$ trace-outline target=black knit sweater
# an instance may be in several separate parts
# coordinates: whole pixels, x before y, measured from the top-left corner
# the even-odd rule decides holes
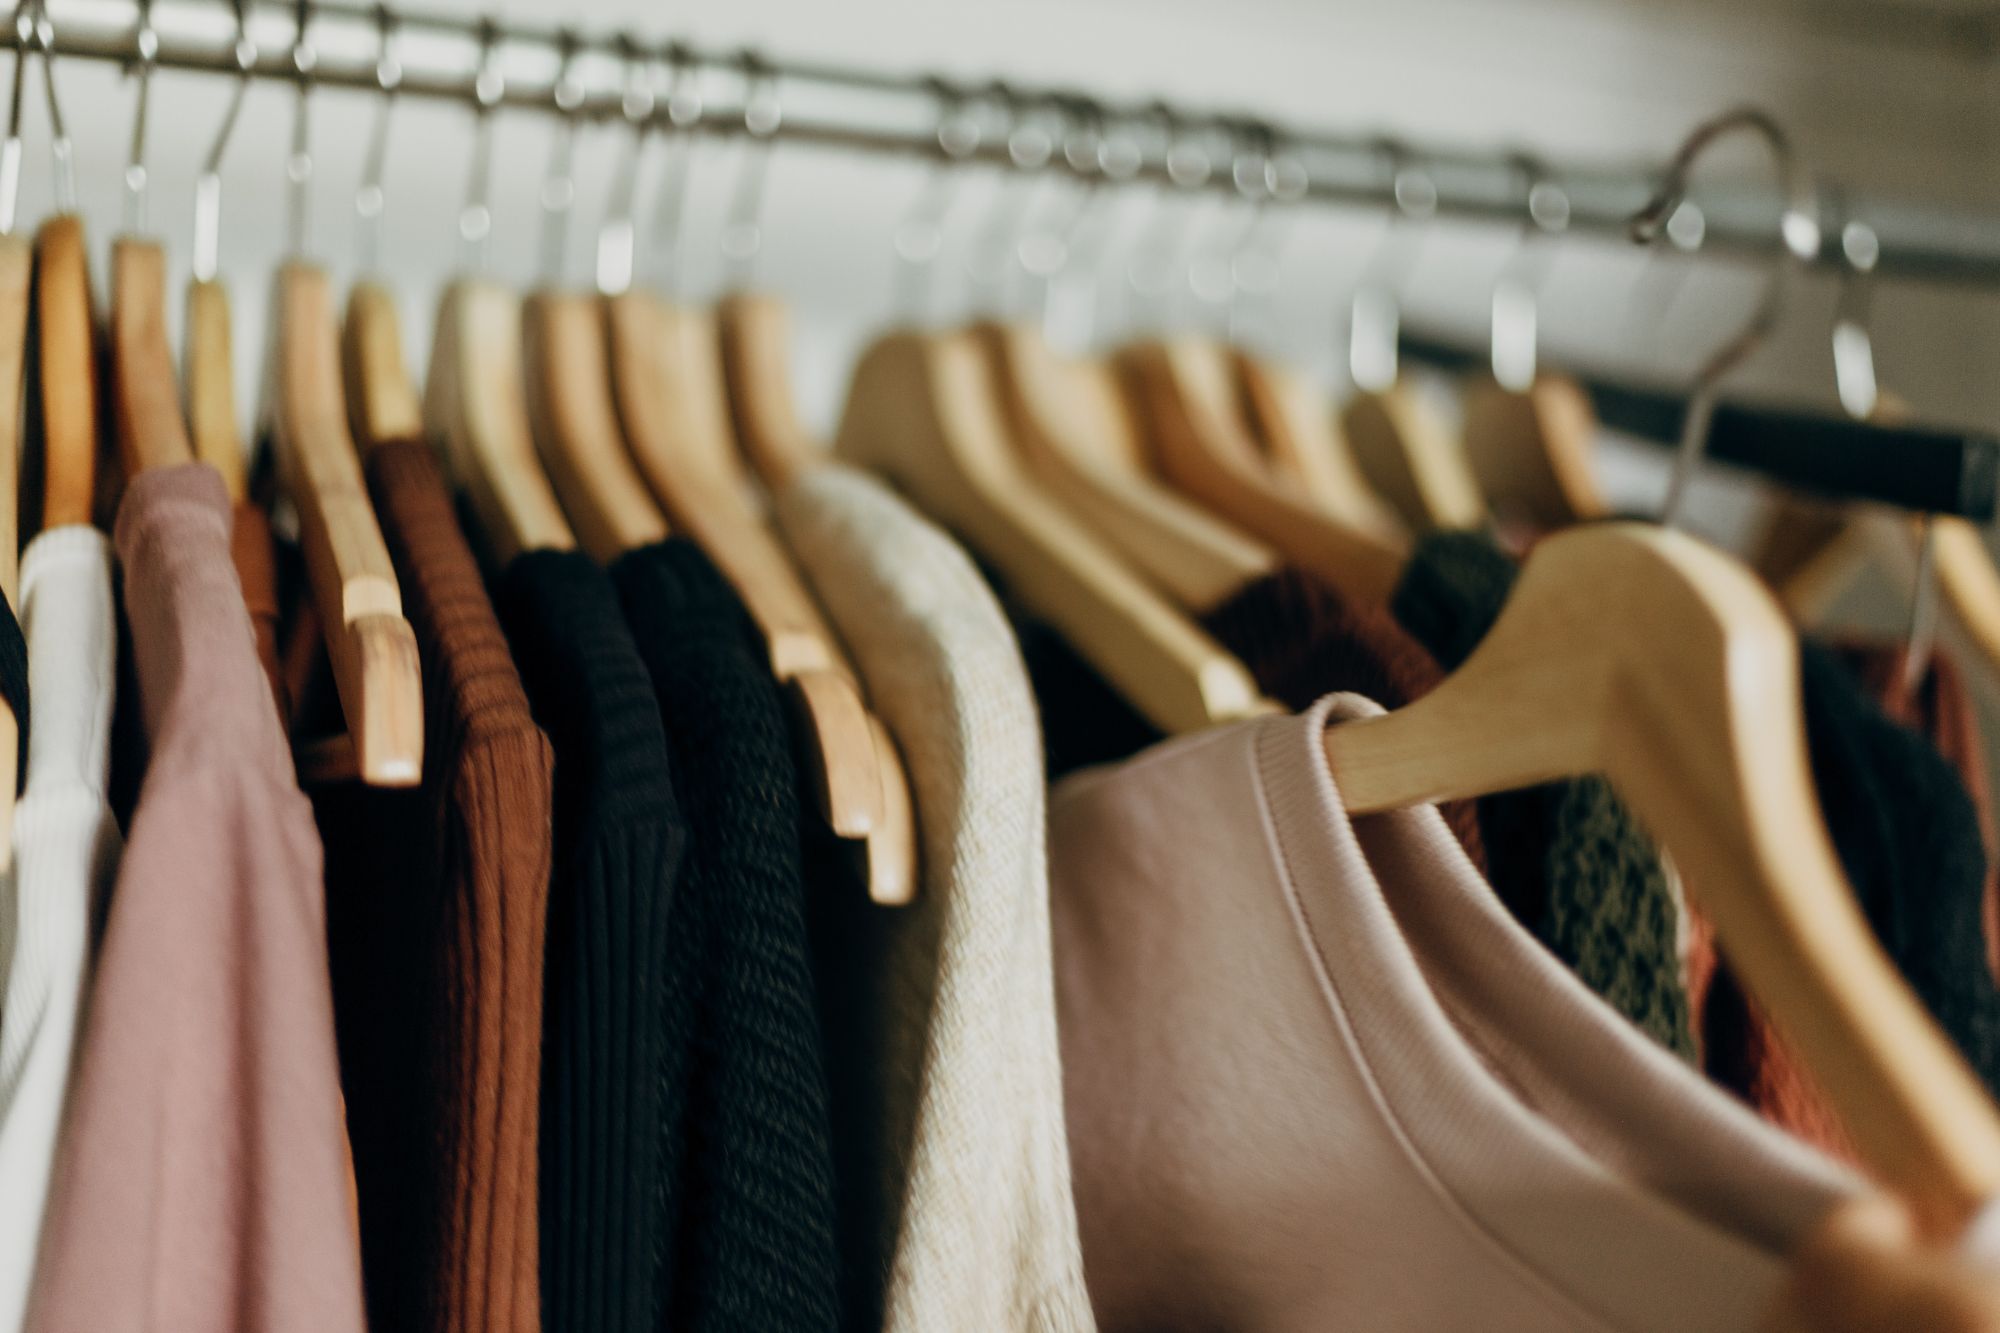
[[[537,722],[549,736],[555,755],[553,870],[546,946],[540,1159],[540,1227],[543,1324],[548,1333],[651,1330],[661,1301],[657,1255],[667,1234],[661,1149],[661,1079],[668,1035],[662,1003],[669,912],[680,886],[685,833],[654,693],[609,579],[592,561],[576,553],[532,552],[516,558],[499,581],[496,603]]]
[[[689,815],[689,858],[667,940],[665,1006],[671,1035],[661,1097],[668,1221],[661,1238],[662,1328],[682,1330],[822,1330],[837,1326],[838,1288],[828,1097],[805,927],[797,784],[784,706],[744,609],[699,547],[673,539],[625,556],[612,572],[659,697],[675,775]]]

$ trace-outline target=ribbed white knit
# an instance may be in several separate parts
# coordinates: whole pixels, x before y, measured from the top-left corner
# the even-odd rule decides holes
[[[853,1004],[852,1055],[876,1084],[887,1287],[883,1326],[890,1330],[1064,1331],[1093,1328],[1072,1200],[1055,1014],[1045,837],[1045,788],[1037,714],[1018,647],[988,587],[960,548],[874,480],[846,468],[825,467],[794,483],[777,503],[779,522],[863,677],[870,702],[901,748],[917,805],[921,863],[917,904],[891,911],[853,899],[814,908],[851,917],[828,961],[870,992],[866,1004]],[[836,1019],[830,1062],[838,1088],[844,1057]]]
[[[27,641],[31,703],[27,781],[13,831],[14,871],[0,886],[0,967],[4,967],[4,1008],[0,1008],[0,1331],[20,1328],[34,1272],[45,1202],[89,979],[92,942],[106,891],[114,876],[122,842],[106,802],[110,724],[115,690],[116,644],[110,542],[95,529],[73,526],[48,530],[30,542],[21,564],[21,620]]]

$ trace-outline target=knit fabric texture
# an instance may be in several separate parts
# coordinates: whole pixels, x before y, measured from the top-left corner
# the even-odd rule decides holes
[[[893,911],[809,884],[833,1081],[844,1238],[855,1242],[848,1328],[1076,1331],[1093,1327],[1071,1194],[1052,971],[1042,763],[1032,692],[1005,617],[963,550],[879,483],[851,469],[827,465],[804,476],[778,498],[776,514],[904,759],[919,822],[920,872],[917,901]]]
[[[540,550],[516,557],[499,580],[495,601],[530,704],[555,751],[553,857],[544,965],[539,1204],[543,1326],[551,1333],[653,1330],[661,1299],[656,1254],[668,1233],[660,1130],[665,1114],[661,1076],[670,1032],[663,1006],[669,912],[680,889],[686,833],[653,689],[608,577],[586,555]]]
[[[365,458],[368,482],[417,644],[425,689],[425,764],[419,787],[391,790],[347,782],[313,793],[327,855],[328,927],[347,1119],[354,1152],[370,1327],[381,1329],[524,1333],[541,1328],[536,1159],[542,1062],[543,948],[551,865],[552,760],[436,466],[423,445],[398,442],[376,447]]]
[[[1690,1061],[1698,1055],[1680,949],[1681,905],[1657,849],[1603,778],[1586,777],[1481,799],[1479,817],[1493,885],[1509,908],[1594,991],[1670,1050]],[[1392,600],[1393,615],[1448,672],[1461,666],[1498,618],[1514,582],[1516,564],[1483,533],[1443,532],[1421,537]]]
[[[746,612],[700,548],[681,538],[629,552],[613,569],[627,617],[656,687],[676,783],[688,810],[689,862],[674,907],[663,964],[669,1037],[658,1128],[665,1157],[667,1223],[658,1235],[663,1293],[661,1327],[677,1330],[833,1329],[838,1324],[838,1283],[828,1097],[805,928],[797,785],[784,706]]]
[[[28,1327],[45,1332],[196,1328],[213,1333],[359,1333],[365,1322],[326,952],[321,846],[273,709],[245,705],[268,692],[229,551],[231,510],[220,476],[208,465],[189,464],[137,473],[126,491],[116,530],[141,705],[152,748],[107,918],[45,1228]]]
[[[1959,776],[1927,737],[1889,719],[1869,688],[1906,708],[1900,683],[1901,653],[1848,649],[1837,654],[1814,642],[1801,643],[1801,672],[1808,746],[1820,803],[1847,878],[1882,946],[1925,1006],[1991,1090],[2000,1091],[2000,995],[1986,962],[1982,925],[1987,867],[1977,814]],[[1807,1068],[1722,964],[1716,968],[1703,1019],[1710,1072],[1780,1124],[1850,1161],[1859,1157]],[[1692,885],[1691,906],[1699,908],[1699,885]]]
[[[21,562],[21,606],[30,649],[29,665],[44,714],[30,751],[31,780],[15,813],[12,869],[0,882],[0,1183],[0,1329],[20,1329],[38,1253],[44,1211],[90,978],[94,934],[123,845],[106,800],[109,736],[115,684],[115,623],[110,542],[96,529],[74,524],[46,530],[30,542]]]
[[[1246,586],[1202,618],[1202,626],[1249,669],[1264,694],[1294,711],[1305,710],[1326,694],[1342,692],[1360,694],[1393,711],[1430,692],[1445,677],[1436,660],[1386,609],[1357,605],[1308,570],[1286,568]],[[1438,809],[1477,867],[1488,870],[1476,803],[1471,801],[1439,802]]]

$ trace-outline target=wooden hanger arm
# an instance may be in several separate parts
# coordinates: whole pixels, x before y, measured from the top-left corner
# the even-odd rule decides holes
[[[158,243],[127,237],[114,241],[112,251],[111,360],[116,426],[122,462],[128,474],[195,460],[185,424],[168,339],[165,303],[165,256]]]
[[[1425,531],[1481,527],[1487,519],[1487,505],[1460,442],[1452,438],[1438,417],[1407,384],[1398,383],[1381,392],[1360,392],[1351,397],[1341,412],[1342,427],[1357,461],[1375,493],[1393,506],[1413,528]]]
[[[196,457],[217,469],[233,502],[242,502],[247,492],[247,457],[238,423],[231,315],[227,291],[218,280],[191,280],[186,291],[184,389],[191,447]]]
[[[23,443],[21,430],[26,393],[27,344],[31,326],[30,310],[33,292],[33,251],[29,241],[15,233],[0,234],[0,592],[11,606],[19,606],[20,482]]]
[[[97,356],[88,265],[81,222],[74,215],[61,215],[44,222],[35,239],[35,321],[38,358],[38,386],[42,442],[42,527],[91,523],[96,489],[99,442]]]
[[[802,472],[825,460],[827,451],[802,425],[789,384],[790,331],[788,313],[778,299],[762,293],[737,293],[718,302],[716,319],[720,350],[736,432],[745,455],[765,484],[774,491],[784,488]]]
[[[1777,605],[1746,571],[1685,535],[1636,524],[1600,524],[1559,534],[1537,546],[1500,620],[1465,665],[1426,697],[1394,713],[1330,728],[1325,747],[1348,812],[1361,815],[1422,802],[1466,798],[1586,773],[1603,773],[1667,850],[1713,920],[1730,963],[1806,1059],[1872,1168],[1942,1231],[1964,1220],[2000,1188],[2000,1118],[1977,1080],[1909,991],[1877,943],[1844,877],[1819,812],[1806,752],[1795,641]]]
[[[1375,494],[1338,425],[1336,414],[1326,393],[1303,376],[1237,348],[1232,351],[1231,360],[1243,413],[1253,435],[1262,442],[1273,470],[1291,477],[1301,496],[1323,513],[1356,530],[1375,533],[1390,541],[1406,538],[1404,526],[1393,510]]]
[[[1548,529],[1607,518],[1611,511],[1598,486],[1592,463],[1597,422],[1586,391],[1570,377],[1543,371],[1524,392],[1506,388],[1489,377],[1479,377],[1464,389],[1464,451],[1485,497],[1493,507]]]
[[[422,417],[418,398],[404,362],[399,320],[393,296],[379,284],[363,281],[351,289],[342,328],[343,380],[353,432],[363,450],[394,441],[413,441],[422,439]]]

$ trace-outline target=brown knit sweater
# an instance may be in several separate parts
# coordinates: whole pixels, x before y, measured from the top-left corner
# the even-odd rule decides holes
[[[399,442],[376,449],[366,458],[368,479],[418,644],[425,685],[426,753],[421,787],[401,792],[346,785],[315,794],[327,854],[327,899],[342,1077],[355,1160],[370,1327],[380,1330],[539,1331],[537,1164],[544,935],[550,879],[553,763],[438,471],[423,446]]]
[[[270,519],[263,507],[253,501],[241,500],[234,507],[231,540],[231,554],[251,620],[258,658],[270,683],[280,718],[289,726],[290,712],[282,660],[280,627],[281,621],[275,541]]]

